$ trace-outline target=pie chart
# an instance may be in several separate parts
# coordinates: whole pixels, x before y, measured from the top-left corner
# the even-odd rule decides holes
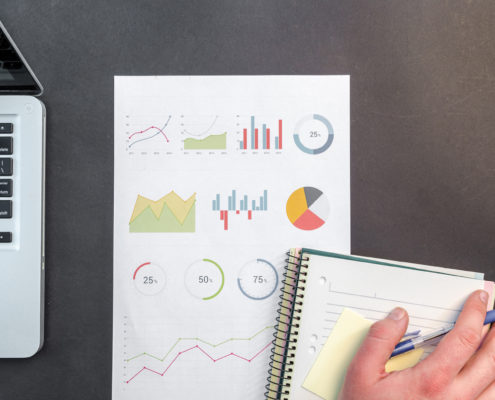
[[[318,229],[325,223],[330,211],[329,203],[327,197],[319,189],[312,187],[301,187],[292,193],[287,202],[286,207],[286,211],[288,218],[293,225],[299,229],[308,231]]]

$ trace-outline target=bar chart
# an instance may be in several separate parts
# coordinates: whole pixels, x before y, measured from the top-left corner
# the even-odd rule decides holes
[[[250,124],[249,128],[242,128],[242,138],[239,143],[240,150],[283,150],[282,119],[277,120],[275,130],[274,130],[265,122],[258,126],[255,116],[251,115],[249,119],[250,120]]]
[[[223,226],[224,230],[229,230],[229,213],[231,212],[235,215],[245,214],[248,220],[253,220],[253,212],[262,212],[268,210],[268,191],[264,190],[262,195],[257,198],[253,199],[246,194],[238,195],[236,190],[232,190],[230,195],[226,197],[228,202],[222,201],[222,196],[218,193],[212,201],[212,211],[216,211],[219,212],[220,221],[223,221]]]

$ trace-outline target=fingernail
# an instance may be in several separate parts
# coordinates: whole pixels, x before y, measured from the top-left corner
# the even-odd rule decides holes
[[[402,319],[405,315],[405,310],[399,307],[397,307],[392,310],[388,316],[388,318],[390,318],[397,321]]]
[[[480,290],[480,299],[482,302],[486,304],[488,301],[488,293],[486,291],[482,290],[481,292]]]

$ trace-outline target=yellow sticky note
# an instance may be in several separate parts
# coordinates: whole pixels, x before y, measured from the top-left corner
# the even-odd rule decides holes
[[[360,315],[348,309],[344,309],[325,344],[307,376],[302,386],[307,389],[326,400],[336,400],[343,384],[347,369],[353,358],[367,334],[372,323],[364,318]],[[422,348],[393,358],[386,364],[386,372],[405,369],[414,365],[419,361],[423,352]]]
[[[396,371],[400,371],[404,369],[409,368],[417,364],[420,360],[424,352],[424,349],[420,348],[408,352],[394,357],[389,360],[385,366],[385,371],[388,372]]]

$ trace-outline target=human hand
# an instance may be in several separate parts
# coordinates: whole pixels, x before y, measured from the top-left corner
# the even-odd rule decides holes
[[[452,331],[447,334],[429,356],[414,367],[399,372],[385,373],[385,366],[394,348],[406,331],[408,324],[408,314],[403,308],[396,308],[383,320],[376,322],[372,327],[348,369],[339,400],[495,400],[495,329],[490,330],[480,347],[483,337],[483,328],[488,298],[487,292],[479,290],[470,295],[463,308]]]

